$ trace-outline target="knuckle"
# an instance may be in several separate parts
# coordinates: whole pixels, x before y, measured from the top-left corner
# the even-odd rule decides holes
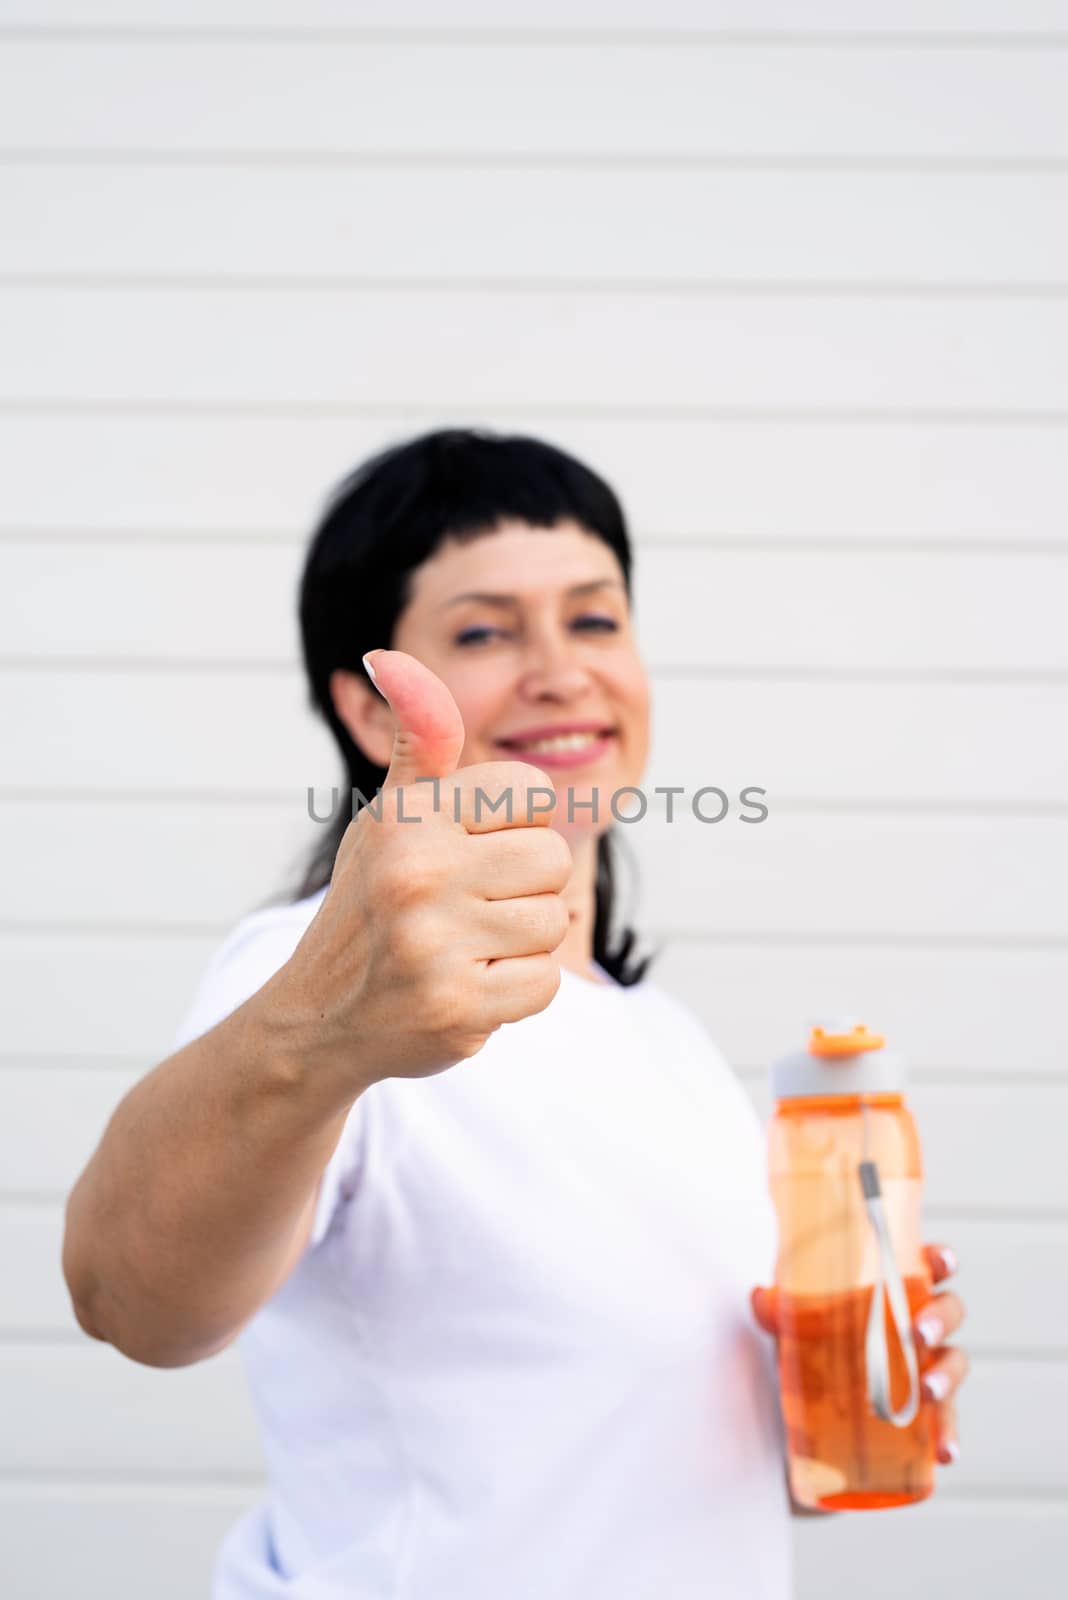
[[[563,835],[551,828],[540,831],[539,839],[546,856],[546,869],[558,889],[562,889],[570,879],[573,867],[573,858],[571,849]]]
[[[539,1001],[536,1010],[543,1010],[549,1005],[559,990],[561,982],[561,971],[559,962],[554,958],[550,957],[546,962],[544,968],[544,974],[536,988],[536,995]]]
[[[458,1059],[469,1059],[476,1055],[482,1048],[489,1036],[490,1031],[466,1032],[453,1042],[450,1053]]]
[[[480,786],[485,790],[491,790],[495,795],[507,790],[511,792],[513,817],[516,822],[526,823],[531,812],[530,796],[534,790],[547,791],[555,796],[555,788],[549,775],[539,768],[523,761],[513,760],[493,764],[483,770],[486,775],[479,779]],[[543,797],[539,795],[538,814],[543,816],[547,809],[542,803]]]
[[[546,776],[535,766],[522,760],[509,760],[499,764],[500,777],[518,791],[524,790],[529,785],[540,781]]]
[[[448,985],[436,980],[427,983],[419,999],[419,1011],[423,1026],[432,1033],[439,1035],[461,1028],[466,1018],[466,1010],[463,999],[455,985]]]
[[[385,890],[398,905],[414,905],[432,897],[438,890],[442,875],[441,863],[428,851],[418,851],[410,849],[400,849],[392,851],[384,867]]]
[[[523,934],[528,930],[530,921],[529,897],[503,899],[492,902],[493,925],[501,931],[506,938]]]
[[[420,1006],[425,1028],[445,1043],[449,1055],[459,1059],[466,1059],[477,1053],[485,1042],[487,1035],[477,1000],[463,984],[446,983],[439,980],[428,987]]]
[[[555,936],[553,940],[554,947],[561,942],[568,932],[570,925],[570,915],[566,904],[559,895],[553,895],[550,907],[549,932]]]
[[[471,810],[484,804],[497,808],[497,803],[503,799],[505,803],[496,810],[503,820],[510,811],[514,813],[517,795],[514,774],[515,764],[510,762],[495,762],[473,767],[467,771],[461,781],[465,801]]]
[[[516,781],[524,787],[546,787],[555,789],[552,779],[548,773],[534,764],[526,762],[516,762],[515,766],[517,776]]]
[[[533,938],[552,948],[561,941],[569,926],[569,914],[559,894],[548,892],[539,895],[527,896],[501,903],[502,911],[509,933],[526,939]]]
[[[425,915],[410,910],[393,922],[387,938],[388,953],[391,960],[404,970],[417,970],[433,959],[435,948],[435,936],[431,919]]]
[[[561,981],[559,961],[548,952],[526,957],[522,978],[509,988],[508,992],[495,1000],[494,1009],[500,1021],[516,1021],[545,1010],[558,992]]]

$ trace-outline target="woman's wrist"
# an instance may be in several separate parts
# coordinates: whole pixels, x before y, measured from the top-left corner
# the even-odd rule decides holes
[[[324,1017],[303,1003],[284,980],[284,967],[232,1016],[243,1033],[240,1052],[261,1103],[265,1097],[306,1113],[312,1123],[327,1120],[347,1111],[362,1092],[377,1080],[353,1039],[334,1039]]]

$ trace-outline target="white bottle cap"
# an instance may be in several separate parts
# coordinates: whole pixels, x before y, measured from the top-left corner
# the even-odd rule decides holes
[[[865,1024],[852,1017],[819,1018],[811,1023],[808,1049],[793,1052],[774,1062],[771,1068],[771,1085],[774,1096],[779,1099],[815,1095],[841,1095],[903,1092],[905,1072],[902,1058],[886,1049],[883,1037],[869,1032]]]

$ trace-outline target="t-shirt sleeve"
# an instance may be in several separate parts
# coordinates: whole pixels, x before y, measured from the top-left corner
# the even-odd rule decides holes
[[[221,1022],[262,987],[288,960],[308,925],[305,919],[287,916],[276,908],[252,914],[239,923],[211,956],[172,1040],[171,1051],[177,1051]],[[313,1248],[325,1237],[343,1195],[348,1198],[360,1160],[364,1118],[361,1101],[357,1101],[345,1122],[342,1134],[320,1180],[309,1244]]]

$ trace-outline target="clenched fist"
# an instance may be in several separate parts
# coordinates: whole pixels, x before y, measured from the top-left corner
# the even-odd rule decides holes
[[[378,650],[372,660],[376,684],[394,713],[395,731],[390,763],[379,801],[358,813],[345,832],[325,899],[290,960],[276,977],[291,1013],[304,1019],[304,1035],[360,1087],[387,1076],[428,1076],[475,1054],[497,1027],[545,1009],[560,986],[559,962],[553,953],[566,935],[570,919],[561,895],[572,870],[571,850],[563,836],[550,827],[553,786],[545,772],[523,761],[491,762],[457,769],[464,742],[463,719],[446,685],[415,658],[400,651]]]

